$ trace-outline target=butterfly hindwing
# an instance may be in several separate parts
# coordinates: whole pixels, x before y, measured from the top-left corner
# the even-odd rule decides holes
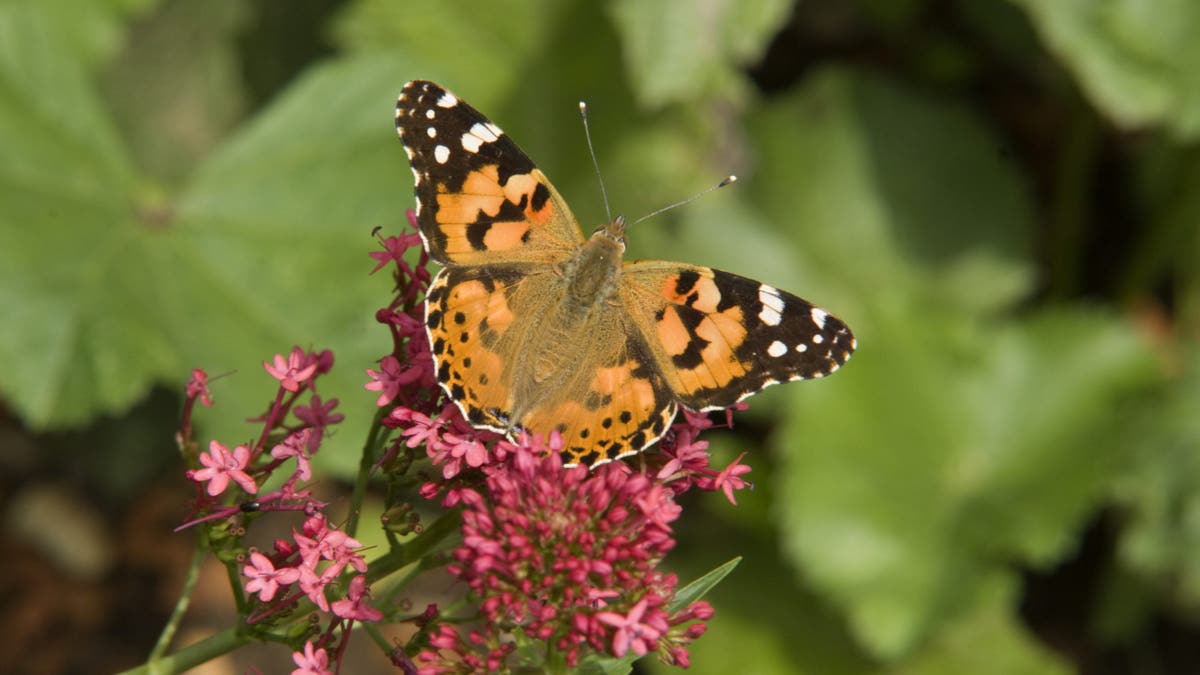
[[[562,434],[564,462],[570,464],[582,463],[590,466],[636,454],[655,442],[666,431],[677,412],[677,405],[669,385],[658,368],[655,359],[622,307],[613,305],[602,309],[576,339],[582,344],[577,364],[570,368],[571,376],[562,383],[559,395],[540,398],[534,407],[519,417],[520,423],[527,428],[545,432],[556,430]]]
[[[622,300],[654,352],[663,375],[680,403],[692,410],[710,410],[728,407],[771,384],[827,376],[844,364],[856,347],[853,335],[842,321],[799,297],[754,280],[709,268],[657,261],[626,263],[621,291]]]
[[[404,86],[397,102],[395,123],[413,168],[419,228],[432,258],[442,264],[474,265],[495,262],[553,262],[563,259],[584,240],[573,214],[547,178],[501,129],[472,107],[438,85],[427,81],[411,81]]]

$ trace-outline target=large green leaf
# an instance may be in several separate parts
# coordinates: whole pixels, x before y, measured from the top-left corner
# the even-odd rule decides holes
[[[1015,560],[1044,566],[1070,550],[1080,523],[1101,498],[1127,451],[1113,436],[1122,399],[1153,376],[1144,345],[1126,327],[1101,314],[1058,310],[1021,322],[973,325],[962,319],[939,317],[931,310],[914,315],[898,314],[876,324],[874,339],[818,394],[799,390],[776,443],[781,459],[778,511],[788,552],[814,583],[843,605],[860,639],[876,654],[895,658],[971,606],[982,583]]]
[[[719,0],[698,4],[681,0],[667,0],[659,2],[640,2],[636,0],[616,0],[611,6],[611,13],[621,36],[627,71],[641,101],[653,107],[672,102],[686,101],[722,93],[726,96],[742,93],[739,68],[762,56],[770,39],[788,17],[792,4],[784,0]]]
[[[53,51],[36,63],[57,86],[57,99],[4,84],[14,95],[0,98],[0,133],[25,161],[0,160],[0,190],[6,205],[0,230],[0,296],[10,318],[0,336],[4,394],[35,427],[81,422],[100,412],[121,411],[159,380],[181,383],[191,366],[203,366],[213,373],[240,370],[236,386],[217,384],[217,434],[249,434],[236,420],[258,412],[272,389],[258,364],[292,345],[334,349],[341,361],[323,394],[361,403],[371,397],[361,390],[362,370],[387,348],[387,336],[372,323],[373,309],[386,301],[389,279],[369,277],[372,226],[399,227],[411,199],[410,180],[391,122],[395,91],[412,72],[402,54],[378,55],[345,60],[312,70],[275,104],[204,163],[179,197],[146,199],[147,192],[79,67]],[[34,45],[45,36],[27,36]]]
[[[1192,342],[1179,351],[1183,369],[1179,377],[1161,396],[1145,400],[1138,409],[1137,423],[1131,426],[1136,459],[1114,484],[1115,497],[1125,506],[1126,516],[1118,553],[1122,566],[1147,586],[1168,597],[1172,606],[1193,611],[1200,607],[1200,417],[1196,414],[1200,407],[1200,348]],[[1129,624],[1128,617],[1110,616],[1104,618],[1109,625]],[[1110,613],[1127,608],[1111,606]]]
[[[1047,43],[1072,73],[1092,101],[1119,125],[1133,129],[1154,125],[1165,126],[1183,138],[1194,138],[1200,131],[1200,42],[1195,39],[1200,30],[1200,4],[1190,0],[1054,0],[1012,0],[1026,10]]]
[[[920,96],[879,78],[834,68],[816,72],[799,88],[750,117],[748,124],[760,162],[744,186],[777,230],[790,236],[799,294],[808,294],[844,319],[854,320],[855,303],[865,300],[899,307],[917,296],[961,311],[986,312],[1008,305],[1029,289],[1028,239],[1031,231],[1032,207],[1016,168],[1005,158],[1000,141],[960,106]]]
[[[335,24],[335,33],[340,43],[350,50],[359,51],[398,50],[424,61],[427,69],[412,75],[416,78],[435,79],[464,96],[469,94],[471,103],[483,110],[489,110],[500,94],[521,83],[527,65],[531,65],[559,25],[563,12],[569,5],[545,0],[519,0],[507,2],[491,11],[470,0],[412,0],[400,3],[389,0],[361,0],[350,4]]]
[[[965,672],[974,675],[1065,675],[1072,672],[1062,660],[1053,654],[1021,625],[1013,610],[1015,591],[1014,584],[1008,581],[998,581],[989,586],[983,597],[970,612],[948,626],[919,653],[895,667],[883,668],[881,672],[893,675],[958,675]]]
[[[170,360],[170,346],[157,336],[139,308],[114,297],[125,288],[146,285],[137,268],[126,260],[115,266],[135,233],[133,202],[139,179],[110,120],[97,99],[89,77],[116,29],[111,18],[90,29],[79,22],[100,18],[93,11],[74,16],[57,4],[9,3],[0,8],[0,106],[0,204],[0,303],[6,317],[0,332],[0,392],[32,425],[84,420],[99,411],[123,407],[143,393],[149,376],[162,372]]]

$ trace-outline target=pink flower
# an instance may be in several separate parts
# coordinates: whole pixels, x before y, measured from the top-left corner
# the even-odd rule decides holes
[[[192,375],[186,387],[186,394],[188,398],[194,398],[198,397],[201,403],[205,406],[212,406],[213,404],[207,382],[207,375],[204,370],[197,368],[192,370]]]
[[[440,442],[440,435],[443,425],[440,418],[431,418],[424,414],[403,406],[397,406],[389,415],[387,419],[389,423],[403,428],[401,435],[406,438],[405,445],[410,448],[414,448],[419,445]]]
[[[699,484],[702,489],[722,490],[731,503],[736,505],[736,500],[733,494],[735,490],[739,490],[751,485],[748,481],[743,480],[740,476],[750,472],[752,468],[739,462],[747,453],[743,452],[728,466],[720,471],[710,484]]]
[[[368,593],[366,587],[366,577],[360,574],[354,577],[349,584],[347,595],[347,599],[332,602],[332,612],[337,616],[347,619],[366,621],[380,621],[383,617],[383,613],[365,604]]]
[[[315,568],[321,559],[332,561],[337,567],[339,573],[348,564],[362,573],[367,568],[364,559],[355,551],[362,548],[362,544],[342,531],[328,527],[325,515],[319,514],[307,519],[302,527],[304,534],[294,533],[293,537],[299,548],[305,567]]]
[[[293,652],[293,660],[297,667],[290,675],[333,675],[329,667],[329,659],[325,649],[316,649],[311,641],[307,641],[303,652]]]
[[[613,637],[612,649],[615,656],[621,657],[631,649],[640,657],[656,647],[658,639],[668,630],[664,612],[659,611],[663,616],[650,616],[644,623],[643,618],[647,610],[647,598],[643,598],[632,608],[627,616],[612,612],[602,612],[595,615],[596,620],[617,628]]]
[[[449,478],[458,473],[463,463],[472,468],[477,468],[487,462],[489,458],[489,452],[486,446],[472,434],[463,436],[453,433],[446,433],[443,438],[446,445],[445,452],[449,459],[443,468],[444,477]]]
[[[207,468],[188,471],[188,477],[195,482],[208,482],[207,493],[214,497],[223,493],[231,479],[235,482],[246,492],[250,494],[257,493],[258,488],[253,478],[244,471],[250,460],[250,449],[244,445],[237,446],[232,453],[222,444],[214,440],[210,442],[210,449],[208,453],[201,453],[197,459]]]
[[[306,382],[316,373],[318,365],[315,359],[311,359],[297,346],[291,352],[286,359],[281,355],[275,354],[272,365],[264,361],[263,365],[267,372],[281,382],[281,386],[288,391],[295,392],[299,391],[300,385]]]
[[[295,457],[297,461],[297,470],[296,474],[301,481],[309,481],[312,476],[311,464],[307,455],[306,449],[312,429],[304,429],[286,437],[282,443],[272,448],[270,455],[276,459],[284,459],[288,457]]]
[[[422,369],[410,366],[402,365],[395,356],[387,355],[380,361],[381,371],[365,370],[372,381],[364,385],[365,389],[382,392],[376,401],[377,406],[384,406],[396,398],[400,392],[401,388],[420,380],[422,376]]]
[[[315,604],[323,611],[329,612],[330,606],[325,594],[325,588],[339,576],[343,567],[333,566],[328,567],[319,574],[311,566],[304,564],[298,568],[299,572],[298,584],[301,590]]]
[[[373,274],[390,262],[403,263],[403,255],[411,247],[420,247],[422,243],[419,235],[415,233],[403,233],[402,235],[383,238],[384,250],[372,252],[368,255],[380,262],[369,272]]]
[[[261,601],[268,602],[274,597],[280,585],[289,585],[296,582],[300,576],[300,571],[295,568],[287,567],[277,570],[269,558],[261,553],[253,552],[250,558],[250,563],[243,568],[243,575],[251,579],[245,586],[246,591],[252,594],[258,593]]]
[[[678,473],[691,473],[700,472],[707,469],[709,465],[708,441],[697,440],[698,429],[691,425],[673,425],[676,432],[670,447],[662,449],[670,459],[657,473],[657,478],[666,479]]]
[[[320,396],[313,395],[311,399],[311,406],[298,405],[294,409],[295,416],[310,427],[312,432],[308,439],[307,447],[310,455],[316,452],[322,441],[324,432],[328,426],[340,423],[345,417],[341,413],[333,414],[333,410],[339,403],[338,398],[329,399],[328,403],[323,403]]]

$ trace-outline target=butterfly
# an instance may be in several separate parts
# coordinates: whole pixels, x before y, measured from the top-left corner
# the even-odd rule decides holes
[[[660,261],[623,262],[626,222],[620,216],[585,238],[576,218],[551,182],[501,129],[463,100],[431,81],[405,83],[397,102],[395,122],[414,175],[419,232],[429,256],[441,266],[426,294],[425,323],[440,385],[472,425],[514,436],[520,429],[545,436],[556,430],[562,435],[564,464],[593,466],[644,451],[665,434],[681,406],[696,412],[726,408],[774,383],[827,376],[845,363],[857,345],[845,323],[801,298],[761,282],[706,267]]]

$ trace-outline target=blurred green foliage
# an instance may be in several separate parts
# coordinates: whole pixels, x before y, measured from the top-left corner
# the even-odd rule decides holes
[[[300,2],[284,13],[267,1],[7,0],[0,5],[0,388],[7,408],[35,431],[73,428],[129,410],[157,385],[180,390],[192,366],[237,375],[213,384],[219,407],[204,414],[207,434],[234,443],[272,389],[257,364],[295,345],[334,349],[339,359],[325,396],[340,398],[348,420],[321,458],[326,470],[350,472],[374,407],[362,372],[391,347],[372,313],[387,297],[390,279],[368,276],[373,226],[396,232],[412,202],[410,174],[392,126],[393,98],[408,78],[434,78],[488,113],[538,161],[589,228],[604,214],[574,104],[589,101],[598,156],[617,210],[635,217],[738,172],[742,183],[633,229],[631,254],[702,263],[761,278],[828,307],[855,328],[860,351],[835,378],[764,392],[740,424],[758,438],[716,436],[719,452],[748,450],[758,488],[735,510],[718,500],[689,504],[677,566],[688,580],[738,554],[745,559],[712,594],[718,614],[692,654],[695,672],[820,673],[1058,673],[1087,668],[1088,659],[1053,651],[1018,611],[1029,580],[1076,556],[1088,526],[1112,521],[1114,543],[1079,629],[1096,653],[1143,639],[1155,620],[1200,621],[1200,254],[1196,140],[1200,132],[1200,5],[1190,0],[1007,0],[612,2],[521,0],[490,5],[447,0]]]

